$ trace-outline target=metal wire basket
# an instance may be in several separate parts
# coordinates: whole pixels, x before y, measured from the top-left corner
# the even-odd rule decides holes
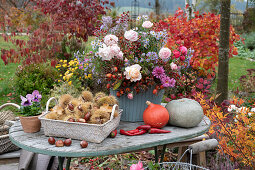
[[[209,170],[209,169],[199,166],[192,164],[192,149],[188,148],[183,154],[180,159],[176,162],[166,162],[158,163],[158,168],[153,168],[152,170],[157,170],[155,169],[160,170]],[[190,163],[180,162],[180,161],[183,157],[189,150],[190,154]],[[145,167],[144,170],[151,170],[149,167]]]

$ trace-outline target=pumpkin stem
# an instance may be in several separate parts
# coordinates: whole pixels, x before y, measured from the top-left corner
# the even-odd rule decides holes
[[[152,103],[150,101],[146,101],[146,103],[148,106]]]

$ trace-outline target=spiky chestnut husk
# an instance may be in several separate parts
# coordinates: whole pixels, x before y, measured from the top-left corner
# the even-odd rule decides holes
[[[63,120],[63,121],[67,121],[71,118],[74,119],[73,115],[68,115],[64,117]]]
[[[98,124],[102,124],[106,122],[110,119],[110,115],[107,111],[99,109],[95,110],[94,110],[91,117],[90,118],[89,123]]]
[[[59,105],[64,109],[67,105],[73,98],[72,96],[68,94],[66,94],[62,95],[59,99]]]
[[[45,118],[50,119],[57,120],[58,116],[56,112],[54,111],[52,112],[51,112],[45,116]]]
[[[106,96],[104,97],[100,99],[99,99],[97,103],[98,107],[102,106],[104,104],[109,104],[111,106],[115,105],[113,104],[118,104],[118,100],[113,96]]]
[[[106,94],[102,92],[98,92],[98,94],[97,92],[94,98],[94,102],[96,102],[103,97],[107,96],[106,95]]]
[[[84,102],[86,103],[82,103],[74,109],[74,113],[75,117],[80,118],[84,118],[85,114],[89,112],[90,112],[90,111],[93,107],[93,103],[91,102]]]
[[[87,91],[83,91],[81,96],[79,97],[81,98],[83,102],[93,102],[93,94],[91,92],[86,90]]]
[[[75,98],[74,98],[67,104],[72,104],[74,108],[78,107],[81,103],[81,101],[79,99]]]

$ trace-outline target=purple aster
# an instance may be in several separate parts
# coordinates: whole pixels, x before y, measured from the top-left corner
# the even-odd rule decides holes
[[[165,76],[165,71],[163,67],[160,67],[158,66],[154,68],[152,73],[154,77],[155,76],[157,78],[162,78],[160,77]]]
[[[27,95],[28,98],[26,98],[22,96],[20,96],[22,101],[21,104],[23,106],[28,106],[32,105],[32,100],[31,96],[29,96]],[[30,95],[31,95],[31,94],[30,93]]]
[[[163,87],[174,87],[176,82],[174,78],[171,78],[167,76],[163,76],[161,79],[161,84],[162,82]]]
[[[40,102],[40,100],[42,97],[38,90],[34,90],[32,93],[32,95],[33,99],[31,99],[35,102]],[[28,93],[27,97],[29,95]]]

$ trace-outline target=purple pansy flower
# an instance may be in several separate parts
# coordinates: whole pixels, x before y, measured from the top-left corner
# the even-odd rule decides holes
[[[40,102],[40,100],[42,97],[38,90],[34,90],[32,94],[33,99],[31,99],[35,102]]]
[[[31,94],[28,94],[26,97],[26,98],[22,96],[20,96],[22,101],[21,104],[23,106],[28,106],[32,105],[32,99],[33,99]]]
[[[171,78],[167,76],[163,76],[161,79],[161,84],[162,82],[163,87],[174,87],[176,82],[174,78]]]
[[[160,67],[158,66],[154,68],[152,73],[154,77],[155,76],[156,78],[160,78],[164,76],[165,76],[165,71],[163,67]]]

